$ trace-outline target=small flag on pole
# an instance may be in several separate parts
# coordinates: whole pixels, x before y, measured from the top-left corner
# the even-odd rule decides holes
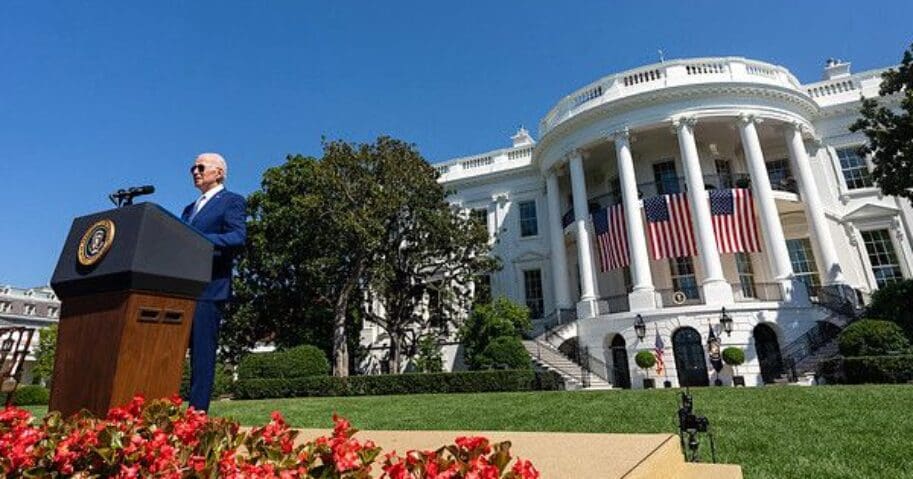
[[[719,253],[754,252],[760,251],[760,242],[758,238],[758,226],[755,220],[753,199],[750,189],[741,188],[729,189],[709,190],[709,196],[711,215],[717,246]]]
[[[601,272],[605,272],[630,265],[628,251],[626,227],[622,203],[596,211],[593,216],[594,231],[599,248]]]
[[[658,327],[656,327],[654,350],[654,354],[656,358],[656,374],[662,374],[664,370],[664,343],[658,331]]]
[[[644,200],[644,208],[648,229],[652,256],[654,260],[691,256],[696,256],[696,245],[692,230],[692,223],[689,203],[685,193],[677,193],[655,196]]]

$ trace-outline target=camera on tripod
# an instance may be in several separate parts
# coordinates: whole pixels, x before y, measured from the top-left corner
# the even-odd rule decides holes
[[[695,415],[693,408],[693,400],[689,390],[685,392],[681,393],[681,406],[678,411],[679,433],[682,449],[687,461],[692,462],[700,462],[700,443],[699,434],[706,433],[709,439],[712,461],[716,463],[715,451],[715,447],[713,435],[710,431],[710,423],[706,416]]]
[[[700,432],[708,432],[709,426],[709,420],[704,416],[699,416],[693,413],[693,400],[690,394],[683,392],[681,395],[682,405],[678,412],[679,418],[679,424],[680,432],[687,432],[691,431]]]

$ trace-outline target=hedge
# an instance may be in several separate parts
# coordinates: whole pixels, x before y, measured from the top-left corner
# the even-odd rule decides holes
[[[50,392],[47,388],[37,385],[21,385],[16,389],[13,401],[13,405],[18,406],[49,405]],[[7,398],[7,394],[0,394],[0,408],[4,404]]]
[[[476,355],[476,360],[482,369],[500,368],[507,369],[532,369],[532,364],[529,352],[527,351],[519,337],[513,336],[500,336],[492,340],[480,355]]]
[[[303,345],[288,349],[265,353],[248,354],[242,358],[238,369],[238,378],[242,380],[287,378],[295,378],[311,376],[320,376],[329,374],[329,363],[324,352],[315,346]]]
[[[823,361],[819,364],[818,373],[827,383],[836,384],[893,383],[903,383],[913,381],[913,355],[905,355],[875,356],[838,357]]]
[[[890,321],[864,319],[853,323],[846,327],[840,334],[838,338],[838,344],[841,355],[847,357],[876,356],[898,354],[910,354],[910,343],[900,326]]]
[[[217,364],[214,373],[214,381],[211,398],[216,399],[230,394],[233,380],[232,372],[228,365]],[[185,399],[189,399],[191,369],[189,360],[185,360],[179,392],[180,396]]]
[[[552,372],[539,372],[531,370],[490,370],[446,373],[422,373],[340,377],[318,376],[298,378],[250,379],[236,381],[234,389],[236,399],[249,399],[318,396],[356,396],[433,393],[464,393],[514,391],[555,390],[563,389],[564,385],[561,377]]]

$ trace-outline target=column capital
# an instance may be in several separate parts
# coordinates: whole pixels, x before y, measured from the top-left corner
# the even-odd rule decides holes
[[[738,122],[740,126],[745,126],[751,123],[758,124],[763,123],[764,119],[758,115],[754,113],[741,113],[738,117]]]
[[[613,141],[626,141],[630,143],[632,139],[632,135],[630,130],[628,127],[624,127],[617,130],[607,133],[606,137]]]
[[[697,122],[697,118],[691,115],[683,115],[672,119],[672,123],[673,133],[677,132],[684,128],[693,128]]]
[[[586,150],[582,148],[570,148],[561,155],[563,159],[569,162],[574,158],[578,157],[582,159],[587,159],[590,153]]]

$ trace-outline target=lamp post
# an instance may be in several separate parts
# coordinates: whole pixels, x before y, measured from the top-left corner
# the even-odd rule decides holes
[[[639,340],[644,340],[646,333],[646,326],[641,314],[637,314],[634,323],[634,327],[636,335]]]
[[[721,326],[723,331],[727,334],[727,337],[731,336],[732,328],[733,324],[733,320],[727,313],[725,307],[723,307],[721,312],[720,321]]]

